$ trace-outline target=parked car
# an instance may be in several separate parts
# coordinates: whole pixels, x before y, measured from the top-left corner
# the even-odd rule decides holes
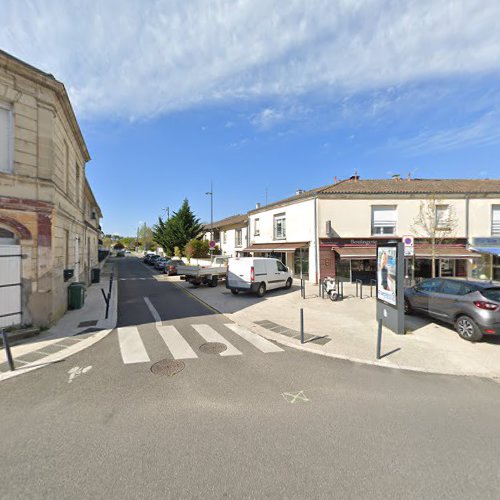
[[[163,270],[166,264],[172,258],[168,257],[163,257],[156,260],[154,264],[154,268],[161,271]]]
[[[432,278],[405,290],[405,313],[419,312],[453,325],[459,336],[468,341],[475,342],[481,340],[484,335],[500,335],[500,283],[448,278]]]
[[[163,269],[164,274],[168,274],[169,276],[173,275],[177,275],[177,270],[178,266],[184,266],[185,264],[182,260],[176,259],[172,259],[167,262],[166,263]]]
[[[291,288],[293,281],[290,270],[279,260],[271,258],[242,257],[229,259],[226,283],[226,288],[230,289],[233,294],[238,294],[240,291],[256,293],[260,298],[269,290],[279,288]]]
[[[155,254],[150,257],[147,263],[150,265],[154,266],[154,265],[156,261],[157,260],[161,258],[161,256]]]
[[[156,254],[154,254],[149,253],[145,255],[143,259],[143,262],[149,264],[149,262],[152,256]]]

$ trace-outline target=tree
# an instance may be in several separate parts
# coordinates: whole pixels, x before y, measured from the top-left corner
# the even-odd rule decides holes
[[[195,258],[204,258],[209,256],[209,244],[207,240],[192,239],[187,243],[185,248],[184,253],[188,259]]]
[[[194,238],[201,238],[202,225],[199,220],[194,214],[190,207],[187,199],[185,199],[181,207],[177,212],[173,212],[173,216],[164,222],[159,216],[158,222],[153,228],[153,236],[155,241],[162,246],[165,252],[170,255],[175,252],[175,248],[184,249],[187,243]]]
[[[452,238],[455,233],[457,225],[457,218],[454,206],[445,204],[434,196],[429,199],[420,201],[419,212],[412,223],[411,228],[415,235],[423,239],[430,244],[431,248],[432,272],[432,277],[435,278],[436,247],[442,244],[447,239]]]
[[[121,242],[117,242],[113,247],[114,250],[121,250],[125,248],[123,244]]]
[[[143,223],[139,228],[138,233],[139,239],[142,244],[144,250],[146,251],[151,249],[154,245],[153,231],[152,228],[148,227],[146,223]]]

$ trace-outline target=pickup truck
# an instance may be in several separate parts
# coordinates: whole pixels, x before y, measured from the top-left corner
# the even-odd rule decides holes
[[[215,288],[218,284],[218,281],[226,278],[228,257],[220,256],[215,256],[209,266],[178,266],[177,273],[181,276],[181,280],[185,280],[195,286],[200,286],[202,283]]]

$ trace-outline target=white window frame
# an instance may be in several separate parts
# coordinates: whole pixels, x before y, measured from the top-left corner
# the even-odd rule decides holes
[[[500,205],[492,205],[491,214],[491,236],[493,236],[500,237]]]
[[[397,205],[373,205],[371,208],[371,232],[373,236],[393,236],[397,234]],[[391,211],[395,213],[394,220],[390,219],[379,221],[375,221],[375,212],[378,211]]]
[[[235,247],[242,247],[243,238],[242,237],[242,229],[236,229],[235,232]]]
[[[7,111],[7,122],[8,120],[7,129],[7,135],[8,133],[7,142],[7,164],[5,169],[0,164],[0,172],[9,174],[13,173],[13,157],[14,147],[13,149],[14,141],[14,134],[13,117],[12,106],[9,104],[4,102],[0,102],[0,108]]]
[[[259,218],[255,218],[254,221],[254,236],[260,236],[260,220]]]
[[[438,230],[445,230],[450,229],[450,216],[451,212],[450,205],[446,204],[440,204],[435,207],[436,212],[435,215],[435,228]],[[442,220],[440,220],[439,211],[443,214]]]
[[[273,236],[275,240],[286,240],[286,213],[281,213],[279,214],[275,214],[273,218]],[[278,221],[283,221],[280,232],[278,232]]]

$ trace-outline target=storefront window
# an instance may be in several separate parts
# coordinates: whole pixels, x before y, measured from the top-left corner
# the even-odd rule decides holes
[[[480,258],[474,258],[472,262],[471,269],[471,274],[472,278],[479,279],[491,279],[491,263],[492,255],[488,254],[481,254]]]
[[[296,249],[294,256],[294,276],[300,278],[301,274],[305,279],[309,279],[309,254],[308,249]]]

